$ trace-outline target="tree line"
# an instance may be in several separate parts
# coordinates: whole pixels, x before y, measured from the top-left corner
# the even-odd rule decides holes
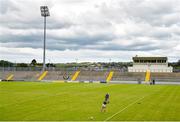
[[[38,62],[34,59],[29,63],[14,63],[9,61],[1,60],[0,61],[0,67],[41,67],[44,65],[41,63],[36,63]],[[56,66],[52,63],[47,63],[46,66],[49,67],[54,67]]]
[[[79,63],[73,62],[71,63],[48,63],[47,62],[46,67],[53,67],[64,68],[81,67],[86,68],[90,67],[107,68],[111,67],[112,68],[127,68],[128,66],[132,66],[132,62],[95,62],[91,63],[89,62],[85,62]],[[33,59],[30,63],[14,63],[9,61],[1,60],[0,61],[0,67],[41,67],[44,65],[41,63],[39,63],[35,60],[37,59]],[[169,66],[171,66],[175,69],[176,69],[180,70],[180,60],[176,61],[178,62],[171,62],[170,61]]]

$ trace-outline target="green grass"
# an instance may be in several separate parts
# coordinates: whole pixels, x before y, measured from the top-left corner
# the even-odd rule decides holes
[[[95,120],[105,121],[104,120],[145,120],[164,120],[169,121],[180,120],[180,86],[172,85],[157,85],[153,86],[147,85],[108,84],[96,84],[74,83],[57,83],[23,82],[0,82],[0,120],[53,120],[90,120],[91,115]],[[110,93],[110,104],[107,105],[107,112],[103,113],[100,112],[101,106],[104,99],[104,96],[107,92]]]

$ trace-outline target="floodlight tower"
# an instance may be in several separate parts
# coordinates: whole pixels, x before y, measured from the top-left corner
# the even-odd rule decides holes
[[[50,16],[50,14],[47,6],[41,6],[40,8],[41,12],[41,16],[44,17],[44,41],[43,54],[43,67],[42,71],[45,71],[46,67],[45,63],[46,49],[46,17]]]

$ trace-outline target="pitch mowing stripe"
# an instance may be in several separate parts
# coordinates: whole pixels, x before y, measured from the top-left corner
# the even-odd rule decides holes
[[[113,118],[113,117],[127,109],[129,107],[133,105],[139,101],[145,98],[147,96],[143,96],[145,97],[142,97],[131,103],[124,108],[120,110],[111,116],[105,119],[104,122],[105,122]]]
[[[0,105],[0,108],[2,108],[2,107],[11,106],[11,105],[19,106],[19,105],[30,101],[34,101],[34,100],[41,100],[47,98],[47,97],[55,97],[55,96],[58,96],[62,94],[62,92],[58,92],[59,93],[53,94],[53,95],[48,95],[48,96],[38,96],[38,98],[35,97],[36,98],[30,99],[30,100],[26,100],[21,102],[17,102],[17,103],[10,103],[10,104]],[[78,86],[74,86],[74,83],[73,82],[71,82],[69,84],[71,84],[70,86],[68,85],[68,88],[73,88]],[[110,85],[101,86],[97,88],[104,88],[105,87],[113,86],[117,84],[110,84]],[[53,82],[53,83],[57,83],[57,82]],[[78,83],[78,82],[77,82]],[[71,83],[72,83],[72,84]],[[63,94],[64,94],[64,93]],[[66,93],[67,94],[67,93]]]
[[[2,105],[0,105],[0,108],[8,106],[14,105],[18,106],[16,105],[20,106],[19,105],[24,103],[27,102],[36,100],[40,100],[44,99],[48,97],[53,97],[58,96],[62,94],[62,92],[58,92],[58,93],[52,95],[44,96],[38,96],[38,98],[35,97],[35,98],[28,100],[23,101],[21,102],[13,103]],[[69,88],[76,87],[74,85],[70,85],[70,86],[67,87]],[[63,94],[64,94],[64,93],[63,92]],[[67,94],[67,93],[66,92],[66,94]]]

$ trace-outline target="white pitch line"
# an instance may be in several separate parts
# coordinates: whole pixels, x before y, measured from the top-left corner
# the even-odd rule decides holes
[[[145,97],[146,96],[142,97],[131,103],[124,108],[117,112],[111,116],[105,119],[104,122],[105,122],[113,118],[113,117],[127,109],[129,107],[141,100],[145,98]]]

